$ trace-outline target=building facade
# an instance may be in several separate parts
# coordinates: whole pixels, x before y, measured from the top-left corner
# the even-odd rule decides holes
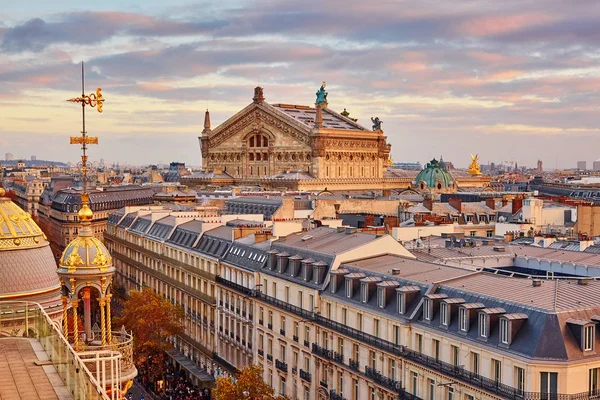
[[[194,234],[182,232],[189,222],[168,217],[170,229],[162,228],[166,214],[149,213],[144,217],[124,212],[112,218],[106,239],[114,255],[118,272],[131,289],[147,284],[188,309],[188,322],[203,332],[193,338],[199,345],[177,338],[177,346],[202,366],[240,368],[252,363],[262,366],[265,380],[280,394],[296,399],[372,400],[413,399],[581,399],[599,396],[600,358],[595,351],[600,343],[596,335],[600,303],[596,295],[600,282],[584,280],[541,280],[498,276],[481,271],[419,261],[391,236],[361,233],[351,228],[322,227],[269,240],[264,225],[220,220],[219,227],[193,227]],[[247,236],[239,228],[257,228]],[[206,347],[201,360],[194,352]],[[155,231],[167,232],[157,238]]]

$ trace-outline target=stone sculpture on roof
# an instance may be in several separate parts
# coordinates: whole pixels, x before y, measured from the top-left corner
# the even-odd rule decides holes
[[[319,90],[316,93],[317,98],[316,99],[316,103],[317,105],[322,104],[327,104],[327,97],[328,93],[325,89],[326,83],[324,80]]]

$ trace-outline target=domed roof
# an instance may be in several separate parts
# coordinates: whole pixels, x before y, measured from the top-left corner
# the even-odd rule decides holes
[[[59,268],[68,270],[68,272],[73,272],[77,270],[83,270],[87,273],[94,269],[105,272],[112,267],[112,258],[108,250],[103,243],[92,235],[91,229],[89,227],[81,229],[80,235],[68,244],[63,253],[59,262]]]
[[[22,210],[8,198],[2,197],[5,190],[0,187],[0,299],[14,298],[18,300],[36,301],[46,305],[56,305],[51,303],[60,302],[60,284],[56,269],[56,263],[48,242],[44,234],[28,213]]]
[[[44,234],[37,224],[35,223],[30,215],[15,204],[8,198],[2,197],[5,193],[3,188],[0,188],[0,250],[18,249],[23,248],[40,247],[48,243]]]
[[[419,186],[421,182],[424,182],[428,188],[433,189],[444,189],[452,186],[453,179],[449,172],[434,158],[425,167],[417,176],[415,180],[416,185]]]

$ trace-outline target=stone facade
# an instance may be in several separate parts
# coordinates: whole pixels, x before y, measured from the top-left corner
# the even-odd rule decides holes
[[[221,170],[236,179],[249,179],[266,178],[289,171],[305,171],[317,179],[341,178],[345,179],[360,178],[382,178],[386,168],[391,148],[381,130],[372,131],[322,105],[312,108],[307,106],[283,104],[270,104],[265,101],[261,88],[257,86],[252,103],[211,131],[208,111],[205,120],[205,127],[199,139],[202,153],[202,165],[205,170]]]

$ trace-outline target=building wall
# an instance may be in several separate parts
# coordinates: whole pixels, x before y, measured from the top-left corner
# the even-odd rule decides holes
[[[577,221],[574,228],[575,233],[581,233],[586,234],[591,237],[600,236],[600,206],[596,205],[584,204],[577,204]]]

